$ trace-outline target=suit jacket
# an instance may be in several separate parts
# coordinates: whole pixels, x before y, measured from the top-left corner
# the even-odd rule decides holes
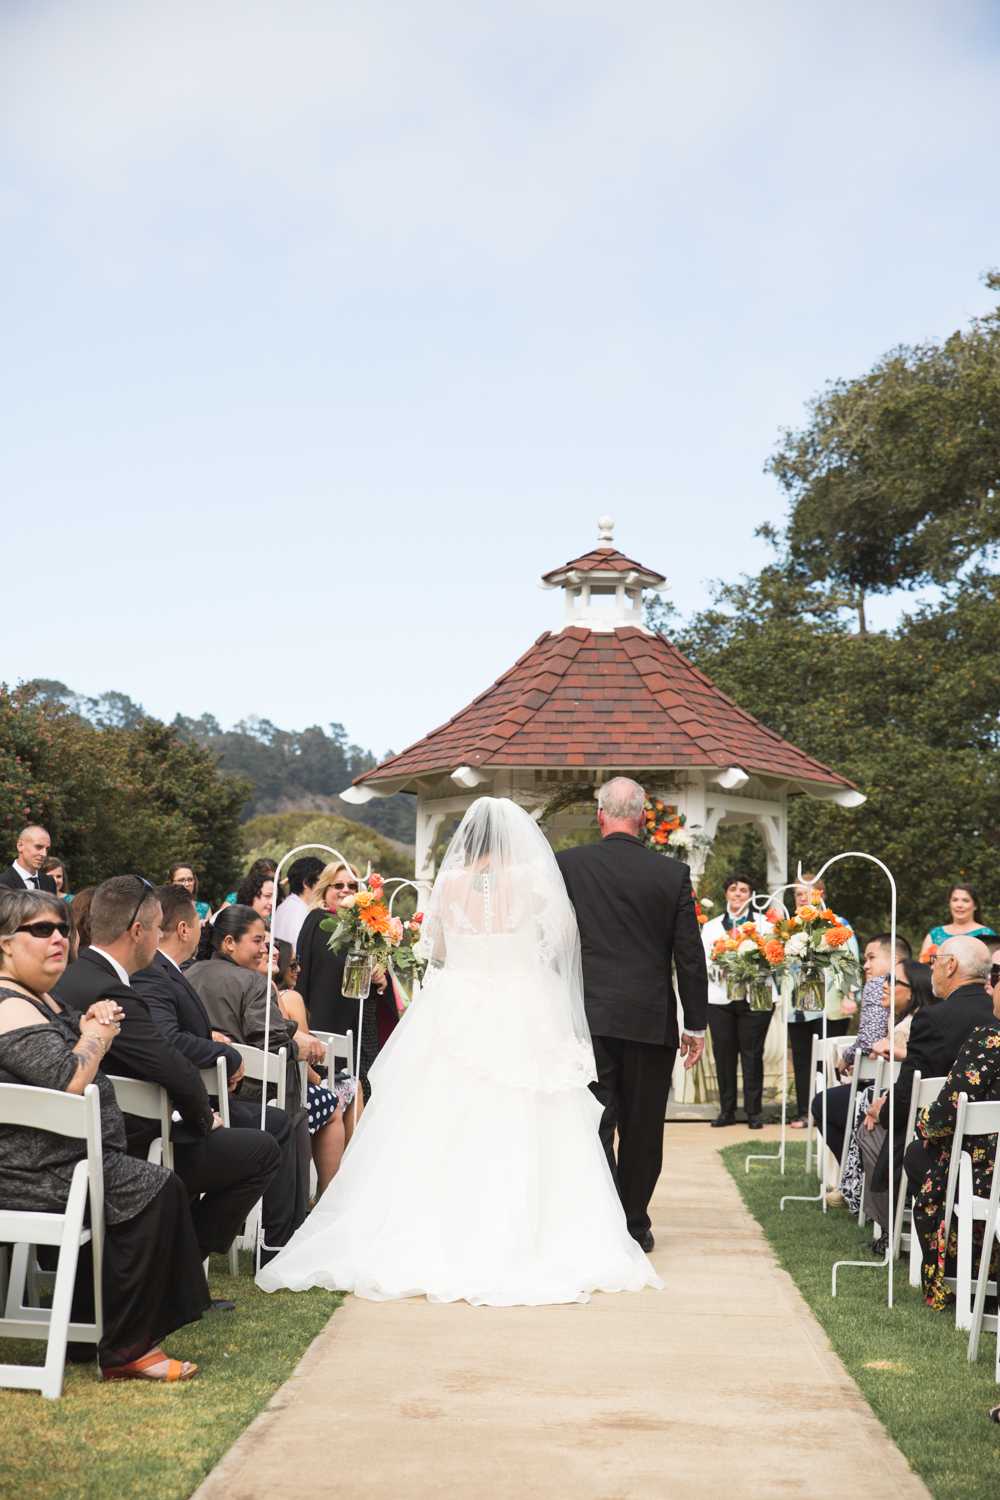
[[[898,1171],[905,1145],[903,1139],[912,1097],[914,1072],[919,1070],[922,1078],[947,1076],[958,1054],[973,1031],[982,1026],[998,1027],[991,999],[980,982],[971,982],[953,991],[945,1000],[916,1012],[912,1018],[906,1053],[894,1089],[894,1155]],[[872,1182],[876,1192],[888,1189],[888,1136],[883,1142],[873,1173]],[[888,1126],[888,1101],[882,1104],[879,1123]]]
[[[12,865],[0,874],[0,885],[12,889],[29,889],[29,888]],[[38,878],[40,891],[56,894],[58,893],[54,878],[50,875],[39,873]]]
[[[592,1034],[676,1047],[679,1043],[677,1004],[672,981],[672,963],[676,971],[686,1031],[703,1031],[707,1025],[708,996],[707,966],[696,913],[688,866],[645,848],[638,839],[623,833],[612,833],[599,843],[564,849],[556,857],[577,916],[581,939],[585,1005]]]
[[[281,1015],[274,988],[260,971],[246,969],[220,954],[215,954],[209,959],[196,962],[184,976],[201,1001],[211,1025],[242,1045],[262,1049],[268,1005],[270,1009],[268,1028],[270,1052],[276,1052],[282,1047],[287,1048],[286,1079],[286,1109],[293,1114],[302,1104],[297,1048],[294,1039],[299,1024]],[[260,1102],[262,1089],[260,1082],[244,1079],[238,1087],[237,1097],[255,1103]]]
[[[198,1069],[214,1068],[217,1058],[225,1057],[228,1077],[237,1072],[242,1060],[235,1048],[212,1040],[212,1026],[198,993],[179,969],[166,955],[158,950],[150,966],[131,975],[130,986],[138,992],[146,1003],[153,1021],[169,1042]]]
[[[53,987],[52,994],[63,1005],[82,1014],[99,999],[115,1000],[124,1010],[120,1032],[100,1066],[103,1072],[157,1083],[166,1089],[183,1122],[172,1129],[172,1139],[180,1144],[196,1142],[213,1129],[213,1113],[198,1069],[168,1041],[155,1024],[143,996],[121,981],[105,957],[86,947]],[[156,1123],[125,1115],[130,1153],[141,1152],[143,1139],[147,1144],[160,1133]]]

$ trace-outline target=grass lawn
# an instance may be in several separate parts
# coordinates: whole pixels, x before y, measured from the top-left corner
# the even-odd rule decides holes
[[[0,1389],[0,1496],[29,1500],[105,1500],[136,1496],[181,1500],[189,1495],[289,1376],[305,1350],[343,1300],[339,1294],[316,1290],[298,1294],[263,1294],[251,1279],[249,1254],[243,1253],[241,1277],[229,1278],[226,1259],[213,1256],[210,1278],[212,1293],[237,1302],[236,1313],[212,1315],[170,1337],[164,1346],[171,1356],[192,1359],[200,1368],[193,1381],[168,1387],[142,1382],[101,1385],[94,1365],[68,1365],[61,1399],[51,1402],[32,1392]],[[0,1340],[0,1362],[41,1363],[45,1346],[24,1340]]]
[[[908,1287],[906,1262],[898,1261],[894,1284],[894,1309],[888,1310],[886,1271],[848,1268],[838,1272],[838,1296],[831,1297],[831,1267],[839,1259],[865,1259],[857,1244],[864,1234],[845,1209],[830,1209],[823,1215],[819,1204],[789,1203],[781,1213],[778,1202],[784,1193],[817,1193],[819,1180],[804,1173],[805,1144],[790,1145],[786,1175],[765,1163],[752,1163],[749,1176],[744,1170],[747,1145],[733,1145],[720,1152],[748,1207],[830,1339],[831,1344],[884,1427],[938,1500],[995,1500],[1000,1493],[1000,1428],[988,1420],[989,1407],[1000,1403],[1000,1388],[994,1382],[995,1337],[984,1333],[977,1366],[967,1364],[967,1334],[956,1333],[953,1313],[935,1313],[924,1304],[919,1289]]]

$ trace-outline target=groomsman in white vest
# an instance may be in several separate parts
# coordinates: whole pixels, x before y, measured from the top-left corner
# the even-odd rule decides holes
[[[33,889],[57,894],[57,887],[53,876],[41,873],[43,865],[48,857],[51,842],[49,833],[39,825],[28,825],[22,831],[16,843],[17,856],[13,864],[0,874],[0,886],[16,889]]]

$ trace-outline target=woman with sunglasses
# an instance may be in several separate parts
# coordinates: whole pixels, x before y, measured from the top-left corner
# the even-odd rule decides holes
[[[209,1312],[211,1302],[183,1183],[172,1171],[127,1155],[125,1126],[110,1079],[99,1071],[119,1032],[121,1009],[114,1000],[97,1001],[83,1015],[63,1008],[49,993],[66,968],[72,927],[72,910],[47,892],[0,891],[0,1082],[47,1088],[79,1095],[93,1082],[100,1093],[105,1223],[102,1275],[104,1331],[96,1352],[103,1380],[191,1380],[198,1366],[166,1357],[159,1345],[168,1334]],[[0,1208],[55,1213],[64,1212],[75,1165],[87,1155],[84,1142],[23,1127],[0,1125]],[[91,1244],[81,1249],[71,1314],[75,1321],[92,1321],[94,1313]],[[87,1345],[71,1344],[70,1359],[86,1353]]]
[[[346,952],[330,953],[329,935],[320,924],[338,911],[344,899],[358,891],[360,877],[353,867],[330,864],[323,870],[310,899],[310,910],[300,931],[297,951],[301,968],[295,987],[304,1000],[311,1026],[342,1034],[349,1029],[358,1036],[359,1001],[342,996]],[[369,1070],[399,1019],[392,989],[384,972],[377,967],[373,973],[370,995],[364,1006],[363,1032],[360,1039],[359,1077],[364,1103],[370,1098]]]

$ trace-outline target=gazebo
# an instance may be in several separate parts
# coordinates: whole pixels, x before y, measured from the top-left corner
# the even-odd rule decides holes
[[[544,575],[540,587],[565,591],[562,625],[542,635],[506,673],[442,726],[361,776],[340,796],[355,804],[405,791],[417,796],[415,877],[433,880],[435,854],[443,829],[481,795],[508,796],[538,817],[554,797],[564,806],[578,787],[581,800],[591,797],[602,782],[622,773],[651,786],[668,786],[670,802],[710,839],[723,826],[750,823],[759,828],[766,851],[771,890],[787,879],[787,801],[800,794],[852,808],[865,800],[852,783],[778,736],[720,691],[662,634],[652,632],[642,622],[643,591],[663,589],[665,576],[625,556],[614,547],[611,518],[602,517],[597,548]],[[547,826],[550,839],[593,821],[593,813],[558,813]],[[705,855],[691,854],[692,874],[700,873]]]

